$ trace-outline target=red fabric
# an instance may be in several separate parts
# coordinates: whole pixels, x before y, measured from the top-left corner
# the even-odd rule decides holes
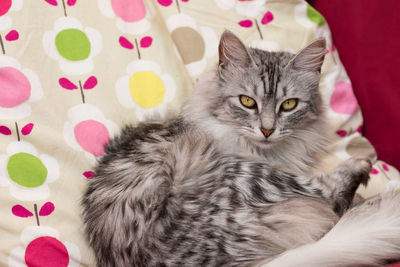
[[[343,63],[352,82],[354,91],[362,110],[364,121],[363,134],[368,138],[375,148],[379,158],[400,169],[400,33],[400,1],[396,0],[375,1],[357,0],[337,0],[333,1],[325,0],[310,0],[309,2],[324,16],[328,23],[332,32],[333,39]]]

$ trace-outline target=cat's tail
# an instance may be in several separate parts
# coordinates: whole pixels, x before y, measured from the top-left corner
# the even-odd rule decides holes
[[[399,190],[393,190],[353,208],[343,216],[331,231],[316,243],[302,246],[284,253],[280,255],[271,261],[263,261],[255,266],[271,267],[308,266],[314,267],[319,266],[339,267],[346,266],[380,266],[389,260],[400,260],[400,194]]]

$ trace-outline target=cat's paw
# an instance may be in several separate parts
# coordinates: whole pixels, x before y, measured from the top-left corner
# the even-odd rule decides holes
[[[339,168],[343,169],[343,168],[350,172],[350,176],[352,177],[355,182],[360,183],[366,186],[368,182],[370,177],[369,174],[372,168],[372,164],[370,160],[366,158],[354,158],[354,157],[345,161],[339,165]]]

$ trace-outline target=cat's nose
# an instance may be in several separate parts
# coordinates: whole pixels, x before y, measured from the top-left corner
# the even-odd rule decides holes
[[[261,128],[262,133],[263,133],[266,138],[270,136],[274,131],[276,129],[267,129]]]

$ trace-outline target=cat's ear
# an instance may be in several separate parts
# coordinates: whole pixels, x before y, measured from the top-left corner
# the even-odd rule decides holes
[[[225,31],[222,35],[220,40],[219,47],[219,68],[225,69],[228,65],[232,65],[238,67],[242,67],[244,68],[249,66],[252,62],[250,55],[249,55],[245,46],[236,35],[229,31]]]
[[[326,43],[325,39],[318,39],[306,47],[301,50],[294,58],[289,61],[289,66],[297,70],[307,71],[320,72],[324,59],[326,52]]]

